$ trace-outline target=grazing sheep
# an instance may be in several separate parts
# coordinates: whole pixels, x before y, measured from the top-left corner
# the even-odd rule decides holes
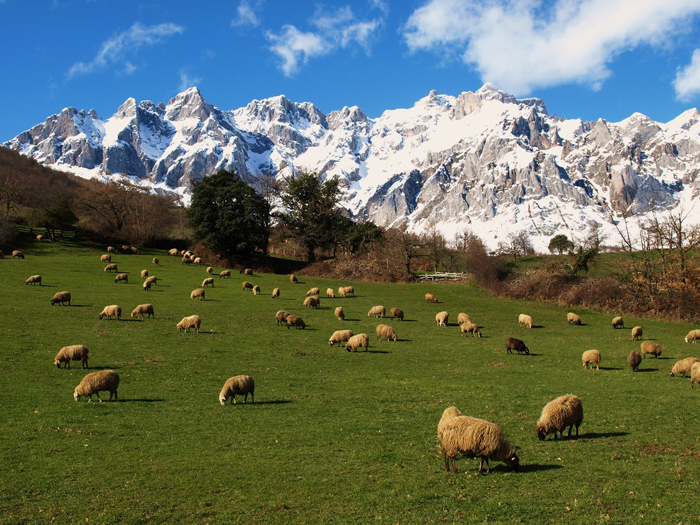
[[[198,297],[201,302],[201,300],[205,300],[205,290],[201,288],[199,288],[192,291],[190,296],[192,300],[194,300]]]
[[[142,286],[144,290],[145,291],[146,291],[150,290],[151,286],[152,283],[146,280],[146,281],[143,282]]]
[[[290,277],[290,282],[294,284],[298,283],[298,280],[296,275],[295,274],[291,274]]]
[[[111,253],[116,253],[116,249],[114,247],[110,246],[108,246],[107,249],[108,252]]]
[[[252,290],[253,288],[253,284],[247,281],[243,281],[242,284],[242,289],[245,290],[249,289]]]
[[[205,278],[203,281],[201,286],[204,287],[208,285],[212,285],[210,286],[214,287],[214,279],[210,277],[211,278]]]
[[[700,362],[700,359],[694,357],[690,357],[681,360],[675,363],[670,374],[671,376],[682,375],[684,378],[686,374],[690,372],[692,367],[694,363]]]
[[[100,259],[101,262],[111,262],[111,255],[109,254],[103,254]]]
[[[130,249],[133,254],[137,254],[138,255],[139,253],[138,249],[136,247],[132,246],[131,245]]]
[[[477,336],[480,338],[483,336],[477,325],[470,322],[466,322],[460,325],[461,334],[464,336],[468,333],[472,333],[472,337]]]
[[[236,404],[235,395],[244,395],[244,399],[243,403],[246,403],[248,394],[251,394],[251,403],[254,403],[254,395],[255,383],[252,377],[245,375],[240,375],[230,378],[226,381],[219,395],[219,402],[223,407],[226,403],[227,399],[231,397],[231,403]]]
[[[624,322],[622,317],[620,316],[613,318],[612,323],[612,325],[613,329],[620,328],[624,328]]]
[[[691,386],[693,389],[696,382],[700,383],[700,363],[695,363],[692,365],[691,372]]]
[[[319,295],[319,289],[318,287],[314,287],[310,289],[309,289],[306,294],[307,297],[314,295]]]
[[[305,324],[302,318],[293,314],[288,314],[286,318],[286,322],[288,330],[291,326],[295,326],[298,329],[305,329]]]
[[[460,326],[465,323],[470,323],[472,322],[470,316],[464,313],[459,313],[458,316],[458,325],[460,325]]]
[[[389,340],[398,341],[398,338],[394,330],[391,326],[383,324],[379,324],[376,329],[377,340],[382,340],[380,339],[385,338],[389,341]]]
[[[329,345],[332,346],[337,342],[342,347],[341,342],[346,342],[353,336],[353,332],[350,330],[338,330],[340,331],[335,331],[329,339]]]
[[[580,316],[574,313],[570,312],[568,313],[567,314],[567,320],[568,324],[581,325],[581,320]]]
[[[58,303],[62,306],[64,302],[67,302],[69,306],[71,303],[71,296],[70,292],[66,291],[61,291],[63,292],[58,292],[52,297],[51,301],[51,305]]]
[[[19,250],[13,250],[12,253],[12,258],[16,258],[23,259],[25,258],[24,253]]]
[[[536,425],[536,432],[539,439],[544,440],[549,433],[554,432],[554,439],[557,440],[557,432],[563,437],[563,430],[568,427],[568,436],[571,436],[572,428],[576,426],[576,436],[578,436],[579,428],[583,419],[583,409],[581,401],[576,395],[563,395],[553,400],[546,404]]]
[[[345,315],[342,307],[336,307],[334,314],[335,316],[338,320],[342,321],[345,319]]]
[[[148,278],[149,274],[147,269],[143,269],[140,274],[142,279]]]
[[[331,288],[327,288],[326,293],[327,297],[330,298],[335,298],[335,293],[333,289]]]
[[[61,348],[55,357],[54,364],[57,368],[61,368],[61,363],[65,363],[65,368],[70,368],[70,360],[81,360],[81,369],[85,368],[89,368],[88,365],[89,349],[83,345],[71,345]]]
[[[338,292],[338,297],[342,298],[346,298],[346,294],[345,289],[344,287],[339,287]]]
[[[447,311],[442,311],[442,312],[437,313],[435,318],[438,326],[448,326],[449,314]]]
[[[111,271],[117,272],[118,270],[116,262],[111,264],[109,264],[104,268],[104,272],[113,272]]]
[[[438,434],[444,456],[446,469],[449,473],[449,465],[451,461],[453,472],[457,472],[455,458],[458,453],[475,455],[480,457],[479,475],[482,473],[484,461],[487,467],[487,473],[491,473],[489,460],[502,461],[517,473],[519,466],[519,459],[516,453],[516,449],[505,437],[501,428],[495,424],[482,419],[465,416],[454,407],[446,409],[438,426]]]
[[[226,277],[230,279],[231,277],[231,275],[230,270],[226,269],[228,270],[222,270],[219,275],[219,278]]]
[[[75,389],[73,395],[75,402],[79,401],[81,397],[86,396],[90,403],[93,394],[97,395],[98,401],[102,402],[98,392],[103,391],[110,391],[110,396],[109,400],[111,401],[113,396],[115,401],[118,400],[117,391],[120,379],[118,374],[112,370],[102,370],[96,372],[90,373],[86,375]]]
[[[348,352],[352,350],[357,351],[357,348],[361,347],[368,351],[369,337],[365,334],[358,334],[352,336],[347,342],[345,347]]]
[[[506,345],[506,349],[508,354],[512,354],[512,350],[516,350],[518,354],[525,353],[523,354],[529,355],[529,348],[525,346],[524,342],[519,339],[511,337],[507,338],[505,343]]]
[[[36,284],[38,283],[41,287],[42,282],[42,278],[41,275],[33,275],[29,277],[29,278],[25,280],[25,284]]]
[[[635,326],[632,330],[632,335],[631,333],[632,340],[636,340],[640,339],[643,335],[643,330],[641,326]]]
[[[378,306],[373,306],[368,312],[367,316],[370,317],[370,316],[382,318],[385,316],[385,307],[381,305],[376,305]]]
[[[254,285],[252,291],[254,295],[258,295],[261,293],[261,289],[259,285]]]
[[[39,242],[42,242],[43,238],[43,235],[40,234],[36,236],[36,240]]]
[[[115,283],[117,283],[123,281],[128,284],[128,274],[124,273],[120,274],[118,274],[115,278]]]
[[[291,314],[283,310],[280,310],[276,313],[275,318],[278,326],[282,324],[286,325],[286,321],[287,317]]]
[[[426,303],[427,302],[437,303],[438,301],[436,297],[432,294],[430,293],[426,293],[425,296]]]
[[[156,277],[158,276],[150,276],[146,278],[145,282],[153,285],[157,285],[158,278]]]
[[[524,314],[520,314],[519,317],[519,324],[521,327],[525,327],[532,328],[532,320],[531,316]]]
[[[213,267],[209,266],[208,268],[207,266],[206,273],[209,274],[213,274]]]
[[[120,251],[123,252],[128,252],[130,249],[130,247],[125,245],[123,245],[120,247]]]
[[[152,304],[141,304],[136,307],[131,313],[131,318],[133,318],[137,315],[142,318],[146,315],[147,316],[154,317],[154,309]]]
[[[403,321],[404,319],[404,313],[401,309],[397,308],[392,308],[390,311],[390,317],[392,321],[395,317]]]
[[[274,288],[271,295],[273,299],[275,298],[279,298],[280,294],[280,289],[278,288]]]
[[[186,256],[183,256],[181,261],[183,265],[191,265],[193,262],[194,261],[190,258]]]
[[[601,356],[598,350],[593,349],[586,351],[582,354],[582,362],[584,368],[588,369],[588,364],[591,363],[591,370],[593,365],[596,365],[596,369],[598,370],[601,362]]]
[[[245,268],[247,269],[244,269],[244,275],[248,276],[253,275],[253,270],[249,268]]]
[[[156,257],[155,256],[152,260],[152,264],[157,265],[159,264],[159,259]]]
[[[201,263],[201,258],[199,257],[195,257],[193,261],[193,264],[196,265],[200,265]]]
[[[194,328],[195,333],[199,333],[201,324],[201,318],[197,315],[191,315],[193,316],[184,317],[176,326],[178,332],[184,330],[188,333],[190,328]]]
[[[303,306],[307,308],[319,308],[320,306],[320,299],[318,296],[314,295],[315,296],[310,296],[305,299],[303,303]]]
[[[696,329],[697,330],[692,330],[686,335],[685,340],[686,343],[691,341],[695,344],[696,340],[700,339],[700,330]]]
[[[177,256],[179,253],[177,249],[178,248],[173,248],[168,251],[168,255],[171,256]]]
[[[355,296],[354,289],[354,287],[352,286],[348,286],[344,287],[345,296],[350,295]]]
[[[106,317],[111,320],[111,316],[116,316],[118,320],[121,318],[122,310],[119,305],[109,305],[104,307],[102,311],[99,315],[99,318],[102,319]]]
[[[641,343],[641,352],[643,359],[647,354],[654,355],[657,359],[661,355],[662,351],[662,347],[659,345],[650,341],[645,341]]]
[[[628,356],[628,363],[631,367],[633,372],[636,372],[641,362],[642,358],[639,352],[635,350],[632,350]]]

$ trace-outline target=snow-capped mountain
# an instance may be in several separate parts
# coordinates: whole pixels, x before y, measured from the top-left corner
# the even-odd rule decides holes
[[[282,96],[252,102],[234,111],[223,111],[206,102],[197,88],[188,89],[165,104],[128,99],[110,119],[100,119],[93,110],[87,112],[69,108],[3,144],[48,165],[84,176],[104,178],[124,174],[159,191],[172,191],[188,196],[192,183],[220,169],[233,170],[248,180],[263,172],[282,177],[301,170],[339,177],[344,189],[343,204],[352,215],[385,226],[407,223],[415,231],[437,226],[448,239],[468,227],[493,248],[510,233],[527,229],[539,251],[544,251],[551,236],[561,232],[580,240],[595,226],[618,243],[611,219],[625,214],[640,219],[652,213],[664,213],[681,205],[693,222],[700,223],[700,208],[692,208],[700,190],[700,116],[695,108],[662,125],[638,113],[618,123],[567,120],[549,115],[542,99],[518,99],[487,84],[480,89],[454,97],[433,92],[410,108],[385,111],[379,118],[370,119],[356,106],[324,114],[310,102],[295,103]]]

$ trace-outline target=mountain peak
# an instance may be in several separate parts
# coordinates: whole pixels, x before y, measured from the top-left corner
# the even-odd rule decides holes
[[[213,107],[206,101],[197,87],[191,87],[176,96],[169,101],[166,107],[166,118],[173,120],[183,120],[189,118],[197,118],[202,120],[206,120],[212,112]]]

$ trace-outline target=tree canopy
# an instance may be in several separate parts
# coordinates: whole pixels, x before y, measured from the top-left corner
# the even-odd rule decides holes
[[[552,253],[556,252],[561,256],[565,251],[569,251],[574,248],[574,244],[570,241],[566,235],[562,234],[559,234],[553,237],[552,237],[549,243],[548,248]]]

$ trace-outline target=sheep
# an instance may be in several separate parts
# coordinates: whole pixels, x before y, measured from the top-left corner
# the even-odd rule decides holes
[[[352,286],[348,286],[344,287],[345,296],[350,295],[355,296],[354,289],[354,287]]]
[[[131,313],[131,318],[133,318],[137,315],[142,318],[146,315],[147,316],[154,317],[154,309],[152,304],[141,304],[136,307]]]
[[[613,318],[612,323],[612,325],[613,329],[622,328],[624,328],[624,322],[622,317],[620,316]]]
[[[628,356],[628,363],[631,367],[632,368],[632,372],[636,372],[641,362],[642,358],[639,352],[635,350],[632,350]]]
[[[345,347],[348,352],[352,350],[357,351],[357,348],[362,347],[367,351],[369,343],[369,337],[365,334],[359,334],[351,336],[347,342]]]
[[[71,296],[70,292],[66,291],[61,291],[63,292],[58,292],[52,297],[51,302],[51,306],[57,303],[62,306],[64,302],[67,302],[69,306],[71,303]]]
[[[193,261],[193,264],[196,265],[200,265],[201,263],[201,258],[199,257],[195,257]]]
[[[122,310],[119,305],[109,305],[104,307],[102,311],[99,315],[99,318],[102,319],[107,316],[110,321],[112,316],[116,316],[118,320],[121,318]]]
[[[315,295],[319,295],[319,288],[317,287],[313,287],[307,291],[306,295],[307,297]]]
[[[513,354],[512,350],[516,350],[518,354],[525,353],[523,354],[529,355],[529,348],[525,346],[524,342],[519,339],[511,337],[507,338],[505,343],[506,345],[506,349],[508,354]]]
[[[338,330],[340,331],[335,331],[329,339],[329,345],[332,346],[337,342],[341,347],[341,342],[346,342],[353,336],[353,332],[350,330]]]
[[[181,261],[183,265],[190,265],[194,262],[189,257],[183,256]]]
[[[460,325],[461,334],[464,336],[468,333],[472,333],[472,337],[477,336],[481,339],[482,335],[481,332],[476,324],[469,322],[467,322]]]
[[[142,286],[143,286],[144,291],[146,291],[150,290],[151,286],[152,283],[146,280],[147,281],[144,281]]]
[[[157,265],[159,264],[159,259],[156,257],[155,256],[152,260],[152,264]]]
[[[290,283],[294,284],[298,283],[298,280],[296,275],[295,274],[291,274],[290,277]]]
[[[338,292],[338,297],[342,298],[346,298],[346,294],[345,289],[344,287],[339,287]]]
[[[574,313],[570,312],[568,313],[567,314],[567,320],[568,324],[581,325],[581,320],[580,316]]]
[[[654,355],[657,359],[661,355],[662,351],[662,347],[659,345],[650,341],[645,341],[641,343],[641,352],[643,359],[647,354]]]
[[[288,314],[286,318],[286,322],[288,330],[291,326],[295,326],[298,329],[305,329],[305,324],[302,318],[298,316],[292,314]]]
[[[330,298],[335,298],[335,293],[333,289],[331,288],[327,288],[326,293],[327,297]]]
[[[147,269],[143,269],[140,274],[142,279],[144,279],[148,277],[149,275],[149,273]]]
[[[557,431],[563,440],[563,430],[568,427],[568,436],[571,436],[572,428],[576,426],[576,435],[578,438],[579,428],[583,419],[583,409],[581,401],[577,396],[568,394],[559,397],[546,404],[536,425],[536,432],[539,439],[544,440],[549,433],[554,432],[554,439],[557,440]]]
[[[700,383],[700,363],[695,363],[692,365],[691,372],[691,386],[693,389],[696,382]]]
[[[201,324],[201,318],[197,315],[191,315],[183,318],[176,326],[178,332],[184,330],[188,333],[190,328],[194,328],[195,333],[199,333]]]
[[[111,262],[111,255],[109,254],[103,254],[100,259],[101,262]]]
[[[177,256],[179,252],[178,252],[177,248],[173,248],[169,250],[168,253],[169,256]]]
[[[222,270],[219,275],[219,278],[225,277],[230,279],[231,277],[231,275],[230,270]]]
[[[133,254],[139,254],[139,250],[136,247],[132,246],[131,245],[130,249]]]
[[[497,424],[481,419],[462,415],[455,407],[446,409],[438,426],[438,434],[444,456],[446,469],[449,473],[449,465],[451,461],[453,472],[457,472],[455,458],[458,453],[475,455],[480,457],[479,475],[482,473],[484,461],[487,467],[487,473],[491,473],[489,460],[502,461],[517,473],[519,466],[519,459],[516,453],[516,449],[505,437],[502,430]]]
[[[585,351],[582,355],[582,362],[584,368],[588,369],[588,364],[591,363],[591,370],[593,365],[596,365],[596,369],[599,370],[600,365],[601,361],[601,356],[598,350],[592,349],[594,350],[589,350]]]
[[[208,285],[212,285],[210,286],[214,287],[214,279],[210,277],[211,278],[205,278],[203,281],[201,286],[204,287]]]
[[[116,249],[114,247],[110,246],[108,246],[107,249],[108,252],[111,253],[116,253]]]
[[[438,301],[436,297],[432,294],[430,293],[426,293],[425,296],[426,303],[427,302],[437,303]]]
[[[252,291],[254,295],[258,295],[261,293],[261,289],[259,285],[254,285]]]
[[[289,313],[283,310],[280,310],[276,313],[275,318],[278,326],[282,324],[286,324],[286,320],[288,315],[290,315]]]
[[[43,235],[40,234],[36,236],[36,241],[41,242],[42,242],[43,238]]]
[[[205,299],[205,290],[201,288],[198,288],[192,291],[190,296],[192,300],[199,298],[200,301]]]
[[[460,326],[465,323],[470,323],[472,322],[470,316],[464,313],[459,313],[458,316],[458,325],[460,325]]]
[[[33,275],[29,277],[29,278],[25,280],[25,284],[34,284],[38,283],[41,287],[42,282],[42,278],[41,275]]]
[[[104,272],[113,272],[111,271],[117,272],[118,270],[116,262],[111,264],[109,264],[104,268]]]
[[[343,321],[344,321],[345,317],[345,315],[342,307],[336,307],[334,313],[335,316],[338,320]]]
[[[643,330],[641,326],[635,326],[632,330],[631,336],[632,340],[636,340],[640,339],[643,335]]]
[[[102,371],[93,372],[86,375],[75,389],[73,396],[76,403],[84,396],[88,397],[88,402],[92,401],[92,395],[96,394],[99,402],[102,402],[98,392],[103,391],[110,391],[110,396],[109,400],[111,401],[113,396],[115,401],[118,401],[117,392],[120,379],[118,374],[112,370],[100,370]]]
[[[390,317],[392,321],[395,317],[403,321],[404,319],[404,313],[401,309],[397,308],[392,308],[390,311]]]
[[[231,404],[236,404],[235,395],[244,395],[244,399],[243,403],[246,403],[248,394],[251,394],[251,403],[254,403],[254,395],[255,383],[252,377],[245,375],[240,375],[230,378],[226,381],[219,395],[219,402],[224,407],[229,396],[231,399]]]
[[[61,348],[55,357],[54,364],[57,368],[61,368],[61,363],[65,363],[65,368],[70,368],[70,360],[81,360],[81,369],[85,368],[89,368],[88,365],[89,349],[83,345],[71,345]]]
[[[320,299],[318,296],[314,295],[315,296],[310,296],[305,299],[303,303],[303,306],[307,308],[319,308],[320,306]]]
[[[244,269],[244,275],[249,276],[253,275],[253,270],[249,268],[245,268],[247,269]]]
[[[696,340],[700,339],[700,330],[692,330],[686,335],[685,340],[686,343],[691,341],[695,344]]]
[[[252,290],[253,288],[253,284],[247,281],[243,281],[242,284],[242,289],[245,290],[249,289]]]
[[[124,273],[120,274],[118,274],[115,278],[115,283],[117,283],[123,281],[127,283],[128,285],[128,274]]]
[[[385,337],[388,341],[392,340],[396,342],[398,338],[394,330],[391,326],[383,324],[379,324],[376,329],[377,340],[380,340]]]
[[[16,258],[23,259],[25,258],[24,253],[19,250],[13,250],[12,253],[12,258]]]
[[[525,327],[532,328],[532,320],[531,316],[524,314],[520,314],[519,317],[519,324],[521,327]]]
[[[280,294],[280,289],[278,288],[274,288],[271,295],[273,299],[275,298],[279,298]]]
[[[447,311],[443,311],[436,314],[435,320],[436,319],[437,326],[448,326],[449,314]]]
[[[208,268],[207,266],[206,273],[209,274],[213,274],[213,267],[209,266]]]
[[[700,359],[693,357],[689,357],[679,361],[675,363],[670,374],[672,376],[680,375],[685,376],[691,369],[694,363],[700,362]]]
[[[385,316],[385,307],[381,305],[376,305],[378,306],[373,306],[368,312],[367,316],[370,317],[370,316],[382,318]]]
[[[130,247],[125,245],[123,245],[120,247],[120,251],[123,252],[128,252],[130,249]]]
[[[155,276],[150,276],[146,278],[145,282],[153,285],[157,285],[158,278]]]

